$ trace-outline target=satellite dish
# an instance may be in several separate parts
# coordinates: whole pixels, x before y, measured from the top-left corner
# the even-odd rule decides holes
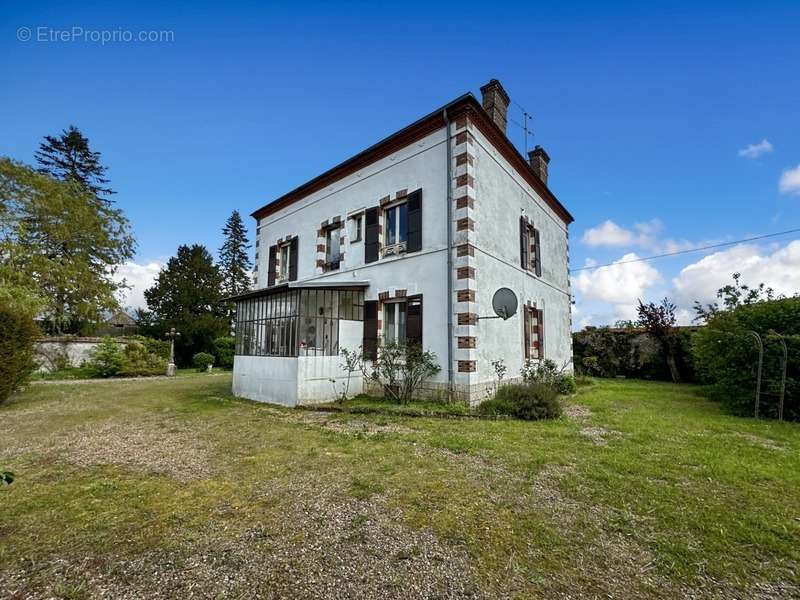
[[[498,289],[493,296],[492,303],[493,309],[497,316],[505,320],[515,315],[518,307],[518,301],[516,295],[511,289],[503,287]]]

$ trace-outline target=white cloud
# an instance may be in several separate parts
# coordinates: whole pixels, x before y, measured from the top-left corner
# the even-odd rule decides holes
[[[666,253],[689,249],[710,243],[706,241],[697,244],[686,240],[677,240],[669,238],[660,239],[659,235],[663,229],[663,223],[657,219],[636,223],[629,229],[620,226],[611,220],[607,220],[595,227],[586,230],[582,238],[583,243],[595,247],[601,246],[616,247],[639,247],[654,253]]]
[[[590,246],[629,246],[633,244],[634,237],[632,232],[621,227],[611,220],[607,220],[596,227],[586,230],[581,241]]]
[[[124,280],[130,289],[121,290],[118,294],[118,299],[123,307],[132,309],[141,308],[146,308],[146,302],[144,298],[144,291],[153,285],[154,281],[164,264],[156,261],[152,261],[145,264],[139,264],[129,261],[119,266],[113,277],[115,281],[119,282]]]
[[[718,289],[732,282],[732,274],[738,271],[742,275],[741,279],[742,283],[752,286],[764,283],[778,294],[792,295],[800,292],[800,240],[795,240],[782,247],[773,248],[772,252],[763,250],[755,245],[741,245],[722,251],[711,254],[683,268],[673,282],[675,290],[674,296],[679,305],[689,306],[697,299],[703,303],[716,301],[716,293]]]
[[[751,144],[738,151],[738,156],[750,159],[755,159],[767,153],[771,153],[773,151],[773,147],[771,143],[764,138],[762,141],[756,144]]]
[[[661,280],[661,276],[657,270],[646,262],[626,262],[639,258],[635,253],[627,253],[612,265],[579,272],[572,280],[574,288],[582,295],[582,301],[593,300],[613,305],[612,310],[614,319],[627,319],[634,318],[636,314],[637,299],[644,297],[647,290]],[[592,319],[591,315],[586,319]]]
[[[800,163],[797,167],[785,170],[782,174],[779,183],[780,192],[784,194],[800,195]]]

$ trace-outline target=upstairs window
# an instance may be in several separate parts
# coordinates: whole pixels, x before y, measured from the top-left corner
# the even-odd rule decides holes
[[[349,237],[351,243],[360,242],[363,238],[362,230],[363,232],[363,214],[359,214],[357,215],[351,216],[349,220],[350,224],[350,233]]]
[[[405,202],[391,207],[384,211],[384,221],[385,225],[384,234],[384,255],[389,254],[396,254],[405,251],[408,237],[408,207]]]
[[[364,220],[365,262],[370,263],[374,262],[385,256],[395,256],[402,253],[419,252],[422,248],[422,190],[418,189],[406,196],[404,200],[384,208],[378,207],[365,209]]]
[[[268,268],[267,285],[272,286],[278,283],[297,280],[298,274],[298,238],[295,237],[289,241],[274,245],[269,247]]]
[[[539,230],[534,227],[533,223],[529,222],[526,217],[520,217],[520,247],[521,267],[525,270],[531,272],[540,277],[542,273],[541,263],[540,240]]]
[[[340,228],[336,227],[333,227],[326,230],[326,253],[324,270],[327,272],[339,269],[341,260],[341,251]]]
[[[291,249],[289,243],[285,243],[279,246],[279,269],[277,279],[281,282],[289,280],[291,269]]]

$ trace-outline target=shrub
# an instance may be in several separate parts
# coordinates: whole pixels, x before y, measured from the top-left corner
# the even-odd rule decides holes
[[[166,372],[167,359],[151,351],[147,344],[137,340],[128,343],[124,349],[124,362],[123,367],[119,372],[120,375],[127,376],[145,376],[162,375]],[[156,347],[156,351],[160,350]]]
[[[495,397],[480,404],[478,408],[479,413],[485,415],[506,415],[525,420],[535,420],[556,418],[560,416],[562,411],[557,392],[553,386],[541,383],[533,383],[531,384],[511,384],[500,387]]]
[[[125,352],[121,344],[111,338],[103,338],[101,342],[95,347],[85,365],[86,370],[90,377],[99,378],[106,378],[118,375],[123,369],[125,365]]]
[[[620,376],[671,381],[672,378],[663,345],[651,334],[639,327],[614,328],[604,327],[587,327],[579,332],[573,333],[573,359],[576,370],[581,374],[599,377],[615,377]],[[698,327],[674,327],[673,331],[672,348],[675,354],[674,359],[683,381],[695,381],[694,363],[691,348],[691,339]]]
[[[20,386],[25,382],[35,367],[34,354],[34,342],[39,335],[39,331],[30,314],[10,305],[0,305],[0,405]]]
[[[707,389],[709,394],[724,405],[732,413],[743,416],[754,416],[756,377],[758,355],[756,339],[749,332],[758,332],[764,343],[764,359],[762,381],[762,393],[759,403],[759,417],[776,417],[778,413],[778,401],[783,359],[782,347],[776,333],[783,335],[788,348],[788,353],[784,416],[786,420],[800,420],[800,297],[742,304],[732,310],[718,312],[710,317],[706,326],[695,335],[693,349],[696,363],[704,381],[711,384]]]
[[[214,353],[216,360],[216,364],[220,367],[228,369],[233,368],[235,349],[235,338],[230,336],[228,337],[219,337],[214,340]]]
[[[214,364],[214,356],[208,353],[204,352],[200,352],[193,356],[193,363],[196,368],[201,371],[205,371]]]
[[[525,383],[530,384],[538,383],[548,385],[554,388],[558,394],[567,395],[573,394],[578,390],[573,376],[565,371],[565,366],[560,368],[551,359],[547,359],[541,362],[537,362],[530,360],[526,361],[521,370],[521,375]]]
[[[392,342],[384,345],[379,348],[378,360],[370,362],[362,353],[362,367],[365,379],[370,379],[381,386],[386,396],[393,398],[401,404],[405,404],[414,397],[422,382],[440,372],[441,368],[437,362],[436,354],[429,351],[424,351],[419,344],[403,344]]]
[[[134,336],[132,339],[143,344],[148,354],[154,355],[168,361],[170,353],[170,343],[168,340],[158,339],[150,337],[140,336]]]

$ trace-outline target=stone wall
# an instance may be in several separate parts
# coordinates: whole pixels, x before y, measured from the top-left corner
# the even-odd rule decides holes
[[[103,339],[99,337],[84,337],[64,336],[62,337],[50,337],[40,338],[35,344],[35,358],[39,372],[52,372],[63,366],[70,367],[79,367],[87,360],[94,349]],[[124,338],[114,338],[121,343],[127,343]]]

